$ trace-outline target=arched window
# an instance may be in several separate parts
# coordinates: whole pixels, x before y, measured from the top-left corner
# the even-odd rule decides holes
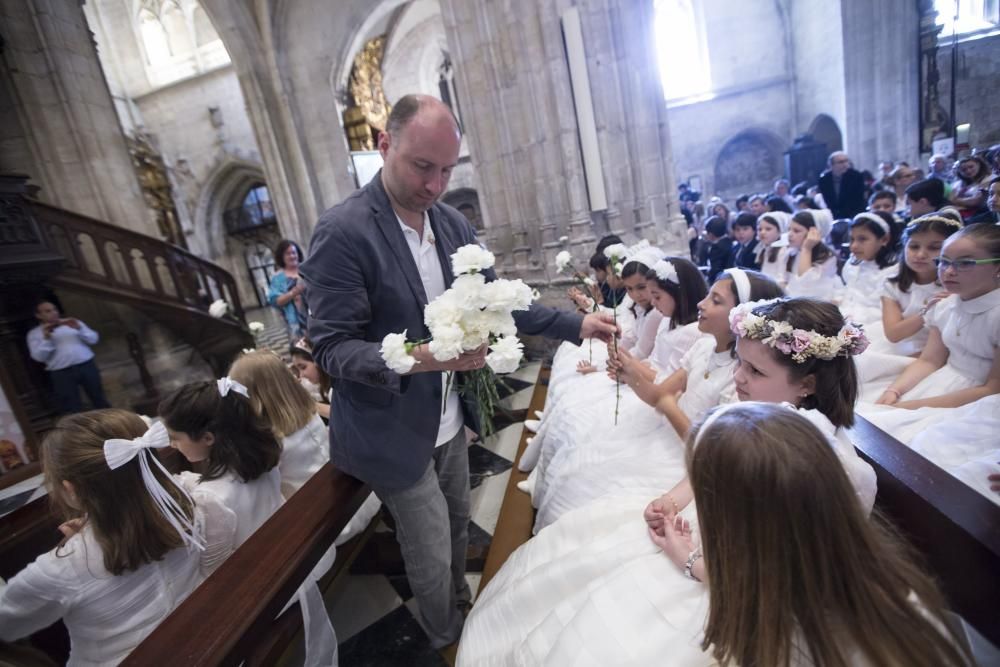
[[[936,20],[937,24],[943,26],[939,39],[944,40],[951,38],[953,31],[958,35],[973,33],[1000,27],[1000,18],[997,0],[934,0],[934,8],[938,13]]]
[[[171,0],[162,5],[160,17],[161,22],[166,32],[171,54],[176,57],[182,57],[193,51],[193,43],[187,22],[181,9],[175,1]]]
[[[193,14],[193,22],[197,47],[200,48],[210,44],[220,39],[218,35],[201,6],[194,7]]]
[[[142,9],[138,18],[140,31],[148,65],[154,67],[160,64],[169,62],[171,55],[165,29],[157,16],[147,9]]]
[[[264,183],[258,183],[251,186],[243,198],[241,204],[224,212],[223,216],[227,232],[233,235],[276,223],[274,211],[267,187]]]
[[[656,0],[654,26],[660,75],[665,99],[674,100],[709,92],[711,88],[711,77],[703,24],[695,0]]]

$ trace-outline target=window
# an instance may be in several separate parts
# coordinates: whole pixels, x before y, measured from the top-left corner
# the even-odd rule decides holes
[[[156,87],[206,72],[229,63],[228,53],[197,0],[141,0],[136,18],[136,26],[146,57],[146,70],[150,83]]]
[[[953,32],[958,35],[965,35],[971,33],[975,33],[1000,27],[1000,0],[934,0],[934,9],[938,12],[936,23],[944,28],[939,35],[939,40],[947,40],[952,36]]]
[[[654,27],[658,56],[658,63],[665,99],[673,100],[705,93],[712,89],[708,56],[700,13],[693,0],[657,0],[654,6]]]

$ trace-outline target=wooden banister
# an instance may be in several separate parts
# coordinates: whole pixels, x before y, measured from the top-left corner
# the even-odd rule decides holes
[[[169,662],[186,665],[237,665],[253,653],[256,644],[266,636],[275,619],[371,491],[363,483],[326,464],[304,485],[143,642],[121,664],[137,666],[162,663],[169,656]]]
[[[859,454],[875,469],[878,486],[876,507],[889,518],[923,556],[929,569],[936,577],[954,611],[994,644],[1000,646],[1000,507],[981,494],[863,418],[859,417],[849,434]]]

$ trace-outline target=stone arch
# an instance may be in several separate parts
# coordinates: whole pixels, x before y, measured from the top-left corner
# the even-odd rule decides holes
[[[227,237],[223,221],[223,212],[233,205],[237,205],[249,187],[257,183],[266,182],[262,164],[227,155],[212,171],[199,192],[193,216],[195,224],[195,235],[207,257],[214,259],[220,258],[227,253]]]
[[[485,226],[478,194],[476,190],[472,188],[459,188],[447,192],[442,198],[442,202],[455,208],[465,216],[478,232],[485,231]]]
[[[842,133],[837,123],[830,115],[820,113],[815,117],[809,127],[808,134],[812,135],[816,142],[826,144],[828,154],[837,151],[843,150],[843,140]]]
[[[714,172],[714,191],[721,196],[733,196],[744,193],[770,190],[775,179],[783,174],[783,152],[786,147],[786,142],[773,132],[759,128],[749,128],[738,133],[726,141],[716,157]]]

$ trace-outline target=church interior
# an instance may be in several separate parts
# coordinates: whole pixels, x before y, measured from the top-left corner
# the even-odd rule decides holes
[[[152,418],[187,384],[230,376],[253,349],[276,353],[330,418],[331,388],[305,374],[309,333],[299,299],[277,301],[292,262],[307,261],[319,217],[381,175],[380,139],[398,102],[407,95],[426,95],[446,105],[460,129],[458,156],[439,200],[462,215],[494,258],[497,276],[524,281],[545,307],[620,314],[621,298],[588,286],[625,275],[602,255],[611,236],[635,257],[658,250],[643,272],[653,284],[663,258],[680,257],[718,283],[739,260],[716,268],[713,248],[739,249],[739,219],[761,234],[766,214],[782,210],[785,240],[802,211],[831,209],[827,243],[840,258],[832,279],[845,290],[858,217],[874,219],[898,245],[900,267],[919,218],[913,183],[945,182],[929,215],[955,213],[957,229],[1000,225],[1000,107],[991,96],[1000,81],[1000,1],[980,0],[250,0],[13,0],[0,3],[0,609],[19,572],[63,540],[41,453],[67,408],[64,370],[39,356],[54,328],[73,329],[93,376],[79,378],[86,407],[115,407]],[[557,419],[600,419],[590,434],[611,435],[638,388],[605,375],[603,363],[618,347],[522,336],[525,357],[517,371],[499,379],[494,433],[474,435],[468,450],[470,509],[465,575],[474,596],[462,640],[443,650],[428,638],[395,534],[396,522],[367,485],[326,462],[205,580],[139,635],[112,664],[314,664],[306,590],[313,577],[335,634],[332,664],[344,665],[456,665],[508,664],[718,664],[707,643],[695,658],[632,651],[625,629],[595,649],[588,634],[620,631],[600,595],[616,598],[616,587],[592,574],[574,583],[593,595],[564,605],[515,638],[535,612],[531,600],[504,617],[502,604],[515,604],[519,576],[545,592],[544,566],[519,571],[577,511],[539,531],[540,509],[525,452],[541,446],[540,466],[556,466]],[[860,366],[861,392],[849,440],[878,483],[873,516],[905,540],[941,593],[953,637],[967,664],[1000,665],[1000,373],[996,230],[970,234],[984,254],[947,258],[939,242],[937,271],[994,272],[976,323],[942,324],[930,334],[948,357],[949,327],[973,331],[983,345],[959,402],[920,404],[921,421],[899,426],[881,413],[884,391],[903,399],[903,365]],[[65,664],[79,647],[68,616],[0,642],[2,664]],[[863,202],[851,210],[830,200],[848,187],[836,157],[865,184]],[[182,477],[192,467],[175,446],[151,456]],[[873,216],[880,191],[893,195],[887,218]],[[941,438],[960,440],[940,458],[927,454]],[[789,295],[840,300],[779,282]],[[607,569],[639,577],[623,559]],[[884,327],[877,297],[872,328]],[[313,568],[335,554],[321,578]],[[642,320],[628,291],[636,330]],[[580,376],[576,362],[600,372]]]

